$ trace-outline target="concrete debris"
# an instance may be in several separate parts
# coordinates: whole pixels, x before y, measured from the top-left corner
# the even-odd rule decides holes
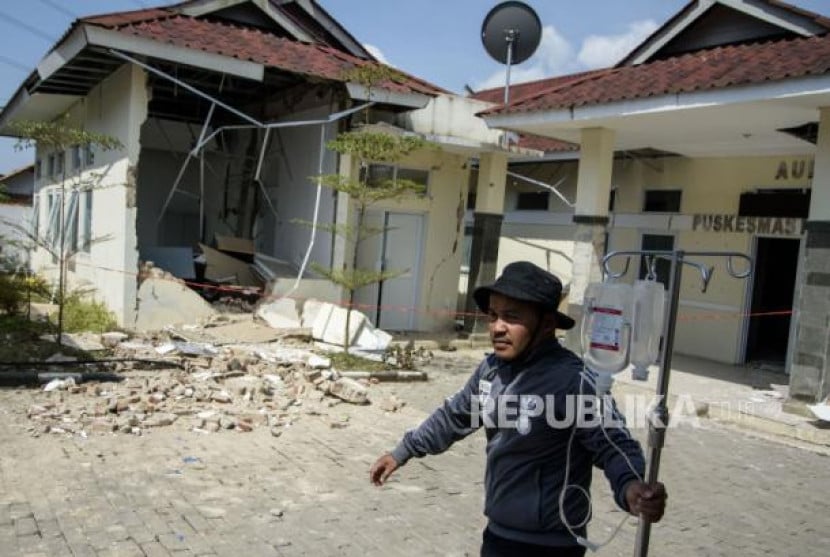
[[[87,352],[104,350],[105,348],[100,335],[88,332],[82,333],[63,333],[61,336],[61,345]],[[40,337],[41,339],[53,342],[57,342],[57,335],[49,334],[45,334]]]
[[[404,401],[393,395],[381,402],[380,407],[383,411],[388,412],[396,412],[405,406],[405,401]]]
[[[314,323],[320,310],[326,303],[313,298],[309,298],[302,304],[301,327],[313,328]]]
[[[808,405],[808,409],[812,412],[815,417],[820,420],[826,422],[830,422],[830,397],[828,400],[823,403],[818,404],[814,405]]]
[[[309,368],[314,369],[329,369],[331,366],[331,359],[313,354],[309,358],[307,364]]]
[[[113,371],[124,380],[111,383],[80,381],[69,375],[52,377],[24,412],[31,425],[32,435],[51,434],[86,438],[91,435],[150,435],[159,428],[177,427],[201,434],[249,433],[261,429],[276,437],[301,418],[323,419],[334,429],[348,426],[348,416],[329,416],[334,406],[345,403],[364,405],[370,403],[370,384],[377,381],[373,375],[350,377],[333,368],[331,359],[315,353],[308,341],[282,339],[267,343],[215,344],[175,339],[183,338],[203,338],[202,333],[213,326],[182,327],[171,330],[161,329],[130,338],[120,333],[100,337],[106,345],[113,346],[111,358],[118,361]],[[405,403],[391,396],[381,404],[385,411],[397,412]],[[165,369],[141,367],[141,360],[149,360],[171,366]],[[213,323],[227,324],[216,318]],[[64,359],[59,353],[54,359]]]
[[[160,345],[155,348],[156,352],[163,355],[169,354],[174,352],[191,356],[214,356],[219,352],[216,348],[209,344],[204,344],[189,342],[174,341]]]
[[[368,403],[368,391],[366,387],[356,380],[348,378],[342,377],[332,382],[329,388],[329,393],[347,402],[355,404],[364,404]]]
[[[129,337],[126,333],[115,331],[101,334],[101,342],[105,347],[109,348],[113,348],[119,344],[119,343],[127,341]]]
[[[54,378],[50,381],[44,386],[43,390],[46,392],[50,392],[56,390],[68,390],[71,386],[75,386],[75,381],[73,377],[69,377],[65,379]]]
[[[172,275],[160,277],[156,276],[158,269],[153,268],[145,273],[145,277],[140,286],[137,297],[138,305],[135,322],[132,327],[138,331],[158,331],[171,324],[191,323],[205,320],[214,315],[215,311],[208,302]]]
[[[311,310],[316,312],[312,326],[312,335],[314,339],[333,345],[342,347],[347,339],[349,345],[365,351],[384,351],[389,345],[393,337],[384,331],[375,328],[364,314],[356,310],[348,310],[329,303],[323,303],[316,307],[312,304]],[[349,329],[347,338],[345,329],[347,316],[349,316]],[[308,300],[304,306],[309,305]]]
[[[263,320],[271,327],[275,329],[295,329],[301,326],[300,316],[297,311],[295,299],[287,298],[282,298],[259,306],[255,313],[256,317]]]

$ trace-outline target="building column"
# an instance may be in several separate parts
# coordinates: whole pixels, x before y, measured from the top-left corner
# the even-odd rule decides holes
[[[507,156],[503,153],[485,153],[480,157],[477,183],[470,265],[465,307],[465,330],[475,333],[484,332],[487,321],[476,320],[474,315],[478,309],[473,298],[473,293],[476,287],[494,282],[496,275],[499,243],[503,218],[507,163]]]
[[[589,283],[600,281],[602,277],[601,262],[606,246],[606,229],[608,222],[608,209],[613,167],[615,134],[614,130],[602,128],[582,129],[575,209],[573,221],[576,226],[574,238],[574,250],[572,264],[572,276],[568,298],[568,312],[577,322],[577,326],[567,335],[566,342],[571,349],[578,350],[580,342],[579,335],[585,291]]]
[[[811,402],[824,400],[830,393],[830,336],[827,331],[830,326],[830,106],[820,109],[820,118],[809,214],[804,237],[804,257],[801,263],[802,267],[796,287],[794,304],[795,336],[790,369],[790,398]]]

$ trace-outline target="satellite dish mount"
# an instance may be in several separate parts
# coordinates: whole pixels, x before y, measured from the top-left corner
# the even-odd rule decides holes
[[[521,63],[528,59],[536,50],[541,39],[542,28],[540,19],[533,9],[522,2],[511,0],[500,3],[492,8],[483,21],[481,34],[483,45],[488,54],[497,61],[506,65],[506,81],[504,95],[504,104],[508,105],[509,99],[510,76],[512,65]]]

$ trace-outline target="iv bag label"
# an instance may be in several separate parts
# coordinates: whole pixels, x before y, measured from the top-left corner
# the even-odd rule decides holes
[[[612,351],[620,351],[621,333],[623,323],[623,317],[621,309],[596,307],[592,309],[594,314],[590,336],[590,347],[600,349]]]

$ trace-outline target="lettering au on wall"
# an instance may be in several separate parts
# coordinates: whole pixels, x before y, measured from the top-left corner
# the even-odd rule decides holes
[[[801,179],[806,178],[812,180],[814,172],[814,160],[803,160],[799,159],[790,161],[784,160],[780,161],[776,171],[775,180]]]
[[[799,218],[742,216],[731,214],[693,214],[692,231],[702,230],[708,232],[777,235],[801,235],[804,230],[804,219]]]

